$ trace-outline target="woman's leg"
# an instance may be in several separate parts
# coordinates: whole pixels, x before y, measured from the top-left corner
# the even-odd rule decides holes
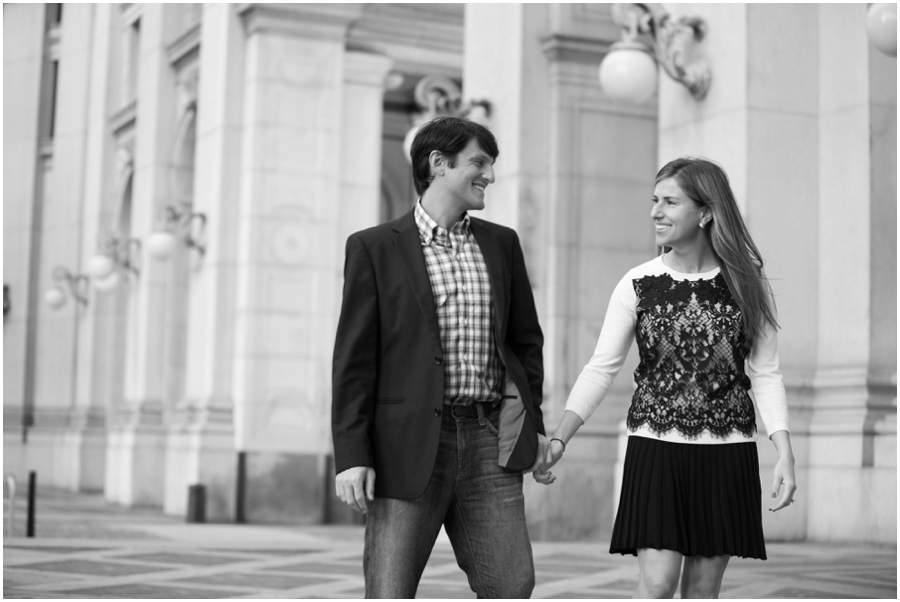
[[[681,553],[671,550],[659,550],[651,548],[640,548],[638,552],[638,556],[640,571],[638,586],[633,597],[642,599],[653,598],[673,598],[677,586],[683,557]]]
[[[730,555],[712,557],[692,556],[685,557],[681,585],[681,599],[695,598],[714,599],[718,598],[724,572],[730,559]]]

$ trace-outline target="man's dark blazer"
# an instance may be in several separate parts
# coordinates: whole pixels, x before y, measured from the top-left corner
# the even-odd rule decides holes
[[[376,496],[413,500],[424,492],[434,468],[444,408],[444,359],[434,299],[413,211],[398,219],[351,235],[346,244],[343,297],[333,359],[333,393],[332,422],[336,473],[358,466],[372,467],[376,470],[375,491]],[[490,277],[495,316],[495,339],[507,376],[521,393],[520,414],[506,468],[523,471],[533,465],[538,448],[537,433],[545,434],[541,410],[543,377],[542,336],[518,235],[510,228],[470,217],[472,232],[482,251]]]

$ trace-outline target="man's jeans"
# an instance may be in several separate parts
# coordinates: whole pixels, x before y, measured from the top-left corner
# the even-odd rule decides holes
[[[367,514],[364,557],[364,569],[367,598],[414,598],[418,584],[440,529],[444,525],[453,547],[458,565],[466,572],[470,586],[479,598],[529,598],[534,586],[534,573],[532,551],[525,520],[522,474],[498,467],[497,411],[482,421],[477,418],[454,417],[449,407],[443,409],[441,436],[434,471],[424,493],[414,501],[376,497]]]

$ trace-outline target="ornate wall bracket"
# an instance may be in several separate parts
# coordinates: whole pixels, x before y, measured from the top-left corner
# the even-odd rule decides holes
[[[473,119],[484,119],[490,117],[491,105],[488,100],[474,100],[463,102],[460,88],[451,78],[441,75],[428,75],[419,80],[414,91],[414,99],[416,103],[423,111],[426,121],[442,115],[458,116]]]
[[[711,72],[708,64],[699,51],[699,44],[706,32],[706,22],[698,17],[680,17],[676,19],[667,13],[661,4],[615,3],[611,9],[613,21],[623,29],[623,34],[627,42],[634,42],[639,34],[649,34],[654,40],[655,58],[671,78],[683,84],[697,100],[703,99],[708,91],[711,81]]]

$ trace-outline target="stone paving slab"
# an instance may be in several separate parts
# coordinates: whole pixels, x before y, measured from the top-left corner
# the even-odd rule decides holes
[[[39,538],[4,537],[4,598],[159,599],[286,599],[295,598],[354,599],[363,597],[362,559],[363,527],[351,526],[190,525],[146,510],[98,512],[105,504],[99,497],[59,493],[44,494],[39,510]],[[802,543],[769,543],[769,561],[733,558],[725,575],[720,597],[727,599],[760,598],[897,598],[897,548]],[[605,542],[534,542],[537,587],[532,597],[558,599],[630,599],[636,585],[639,570],[634,556],[609,555]],[[457,567],[450,543],[442,533],[423,575],[418,592],[419,598],[448,599],[474,598],[464,573]],[[91,511],[80,514],[83,505]]]

